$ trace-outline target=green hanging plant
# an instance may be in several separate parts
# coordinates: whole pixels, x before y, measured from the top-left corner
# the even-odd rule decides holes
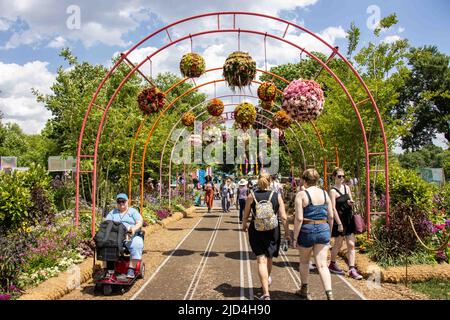
[[[256,110],[252,103],[245,102],[240,104],[235,108],[234,113],[234,117],[237,124],[244,130],[248,129],[255,121],[256,119]]]
[[[241,51],[237,51],[230,54],[227,58],[224,64],[223,69],[223,75],[228,85],[234,91],[236,87],[240,89],[244,87],[249,86],[256,75],[256,63],[249,54]]]
[[[205,62],[204,58],[200,55],[196,53],[188,53],[184,55],[183,56],[180,62],[180,70],[182,74],[184,77],[195,78],[200,77],[205,71]]]

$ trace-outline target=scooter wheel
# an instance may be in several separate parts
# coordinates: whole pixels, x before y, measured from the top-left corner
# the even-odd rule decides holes
[[[141,264],[139,272],[139,277],[140,279],[144,279],[145,277],[145,263],[141,262]]]
[[[110,285],[104,285],[103,288],[103,294],[107,296],[110,295],[111,295],[112,291],[112,286]]]
[[[102,288],[102,285],[97,283],[98,284],[95,284],[94,288],[94,292],[101,292]]]

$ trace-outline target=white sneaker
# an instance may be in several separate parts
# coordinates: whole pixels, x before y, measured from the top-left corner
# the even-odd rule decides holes
[[[270,287],[272,283],[272,279],[270,275],[268,278],[268,284]]]

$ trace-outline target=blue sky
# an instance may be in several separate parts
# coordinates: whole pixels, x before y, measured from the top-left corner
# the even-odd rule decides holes
[[[361,30],[360,46],[370,41],[376,42],[407,38],[413,46],[436,45],[440,51],[450,54],[450,18],[450,1],[402,1],[300,0],[247,0],[211,1],[188,0],[182,1],[172,0],[156,1],[133,0],[129,1],[109,0],[92,1],[84,0],[21,0],[13,2],[0,0],[0,103],[0,110],[4,113],[5,121],[17,122],[29,133],[39,132],[50,115],[43,106],[35,101],[30,91],[32,87],[49,94],[49,88],[62,61],[58,54],[60,48],[67,45],[80,60],[98,64],[107,64],[113,55],[127,50],[131,45],[155,29],[182,18],[196,14],[214,11],[254,11],[276,16],[302,24],[310,30],[326,37],[332,43],[341,47],[342,52],[346,52],[345,31],[353,21]],[[379,10],[381,17],[397,12],[399,23],[376,38],[367,26],[374,12],[368,9],[374,6]],[[220,52],[229,49],[220,42],[227,43],[227,39],[216,39],[210,42],[211,48],[202,47],[207,58],[219,60],[227,53]],[[294,57],[272,46],[269,65],[287,62]],[[67,12],[70,5],[76,5],[80,10],[80,29],[67,28],[67,21],[73,11]],[[175,60],[165,56],[161,61],[158,71],[171,71]],[[146,47],[159,47],[165,40],[160,36],[156,41],[146,43]],[[135,59],[152,51],[143,49],[137,53]],[[310,40],[306,40],[306,45],[320,50]],[[293,40],[303,40],[302,36],[291,34]],[[265,25],[251,26],[264,30]],[[250,42],[248,51],[253,50]]]

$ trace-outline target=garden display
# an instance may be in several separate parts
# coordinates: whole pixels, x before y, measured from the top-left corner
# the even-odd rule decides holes
[[[259,98],[260,99],[265,102],[270,102],[274,100],[276,96],[276,87],[273,83],[269,82],[264,82],[258,87],[257,94]]]
[[[156,87],[150,87],[152,88],[147,88],[143,90],[138,96],[138,104],[140,109],[146,114],[150,114],[158,111],[163,108],[164,104],[166,103],[165,94]]]
[[[223,113],[224,109],[224,105],[223,101],[217,98],[213,98],[212,100],[208,102],[207,107],[208,112],[210,115],[218,117],[219,116]]]
[[[196,118],[194,114],[191,112],[187,112],[185,113],[184,113],[181,120],[183,124],[184,125],[188,127],[192,127],[194,124]]]
[[[247,129],[255,122],[256,118],[256,110],[252,103],[245,102],[240,104],[235,108],[234,113],[235,120],[238,125],[244,130]]]
[[[273,117],[273,122],[274,126],[282,130],[284,130],[288,128],[291,125],[292,121],[292,120],[286,112],[287,111],[281,110],[277,112],[276,112],[274,116]]]
[[[324,100],[324,94],[319,84],[313,80],[307,80],[299,79],[291,82],[283,91],[283,102],[282,107],[292,119],[303,122],[311,120],[316,120],[323,110]]]
[[[264,101],[260,100],[259,104],[262,109],[269,111],[271,111],[274,105],[273,101]]]
[[[237,51],[230,54],[227,58],[224,64],[223,69],[223,75],[228,85],[233,91],[237,88],[241,89],[245,87],[250,85],[256,74],[256,63],[249,54],[244,52]]]
[[[196,78],[201,76],[205,71],[205,62],[204,58],[200,55],[196,53],[188,53],[184,55],[183,56],[180,62],[180,70],[183,76],[185,77],[192,78]]]

